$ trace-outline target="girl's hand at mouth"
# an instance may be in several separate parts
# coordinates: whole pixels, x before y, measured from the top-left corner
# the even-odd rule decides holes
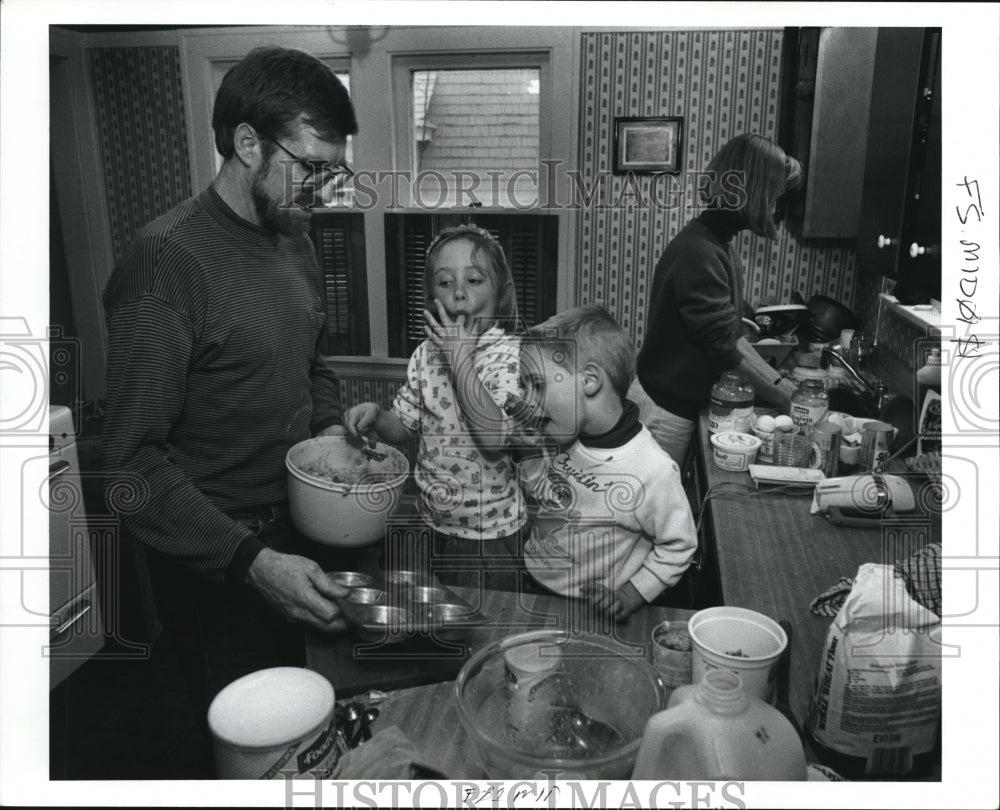
[[[478,319],[473,318],[468,323],[464,313],[451,318],[440,299],[435,299],[436,316],[428,310],[424,310],[425,325],[424,330],[427,337],[435,347],[447,354],[452,353],[454,357],[453,365],[457,367],[459,358],[463,359],[471,354],[477,343],[478,335],[475,329],[478,325]]]

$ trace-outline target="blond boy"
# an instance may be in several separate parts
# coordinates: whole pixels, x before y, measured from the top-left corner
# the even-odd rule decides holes
[[[638,408],[625,397],[635,373],[635,352],[625,332],[602,307],[593,305],[566,311],[533,328],[522,345],[522,380],[525,390],[525,403],[543,442],[559,444],[558,453],[523,460],[519,466],[521,486],[538,500],[542,507],[524,551],[525,564],[534,579],[546,588],[568,597],[583,597],[617,619],[623,619],[679,581],[697,548],[696,531],[676,463],[662,450],[638,419]]]

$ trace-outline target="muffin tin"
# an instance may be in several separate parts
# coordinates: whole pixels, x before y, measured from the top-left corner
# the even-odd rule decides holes
[[[345,597],[335,597],[343,615],[355,628],[361,636],[373,641],[400,642],[412,637],[425,636],[440,640],[452,640],[487,622],[487,617],[430,574],[414,571],[399,570],[385,572],[383,585],[377,585],[374,577],[356,572],[340,571],[327,573],[333,580],[351,589]]]

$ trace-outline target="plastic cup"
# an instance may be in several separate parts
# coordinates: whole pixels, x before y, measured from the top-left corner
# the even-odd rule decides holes
[[[776,682],[778,661],[788,642],[786,633],[777,622],[762,614],[745,608],[722,606],[701,610],[690,618],[688,625],[693,647],[692,666],[692,683],[699,683],[709,670],[722,669],[740,676],[746,693],[773,704],[776,699]]]

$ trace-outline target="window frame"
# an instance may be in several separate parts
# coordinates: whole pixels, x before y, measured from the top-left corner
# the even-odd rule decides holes
[[[302,49],[328,60],[340,57],[350,61],[349,75],[360,129],[354,145],[355,170],[399,170],[395,131],[400,112],[390,103],[393,98],[393,60],[414,57],[449,58],[474,67],[496,60],[506,66],[511,54],[544,54],[548,60],[549,88],[540,88],[541,120],[547,121],[546,143],[540,143],[540,155],[549,155],[560,164],[544,173],[545,188],[553,178],[555,188],[549,192],[556,208],[541,210],[558,215],[557,310],[572,306],[576,296],[577,214],[569,205],[574,189],[568,172],[578,169],[581,28],[569,26],[427,26],[423,25],[371,26],[264,25],[246,27],[183,29],[174,34],[179,41],[193,191],[200,192],[213,181],[214,141],[210,124],[213,101],[210,62],[241,57],[256,45],[273,44]],[[381,186],[374,205],[363,207],[356,198],[354,209],[363,212],[367,268],[370,355],[361,360],[354,357],[334,356],[334,366],[355,370],[359,362],[395,364],[400,361],[389,356],[387,281],[384,213],[406,209],[389,205],[391,195]],[[481,208],[482,213],[512,209]],[[370,37],[359,36],[366,28]]]
[[[522,51],[495,53],[474,52],[458,54],[433,53],[400,55],[392,58],[393,108],[396,113],[393,136],[395,169],[408,173],[411,178],[415,175],[412,123],[414,119],[411,74],[416,71],[516,69],[537,69],[539,73],[539,149],[537,171],[538,202],[534,205],[520,209],[512,206],[482,206],[490,209],[536,211],[540,202],[548,199],[548,180],[543,161],[552,159],[551,150],[552,139],[551,74],[549,53],[544,50],[526,49]],[[418,210],[454,213],[463,209],[421,206],[408,197],[400,200],[402,207]],[[407,193],[412,184],[406,184]]]

